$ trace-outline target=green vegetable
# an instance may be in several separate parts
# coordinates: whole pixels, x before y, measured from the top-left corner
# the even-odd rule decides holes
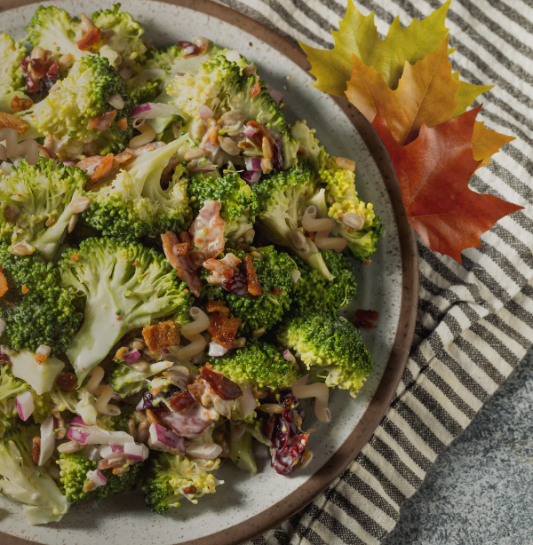
[[[109,496],[125,491],[133,490],[140,477],[144,463],[136,463],[130,466],[129,471],[121,475],[114,475],[111,469],[101,471],[107,480],[107,484],[97,488],[90,492],[83,492],[84,483],[88,480],[87,471],[93,471],[97,469],[97,462],[87,460],[84,449],[77,452],[69,454],[60,454],[60,458],[57,462],[60,468],[60,479],[62,490],[68,500],[73,506],[83,500],[100,500]]]
[[[155,319],[177,313],[176,319],[182,322],[187,321],[192,298],[184,283],[180,282],[171,266],[162,254],[136,243],[107,238],[97,239],[93,238],[83,241],[76,252],[79,257],[75,262],[71,258],[72,250],[65,253],[60,264],[63,287],[68,288],[85,300],[85,317],[81,328],[66,352],[81,383],[89,371],[106,357],[115,343],[130,330],[148,325]]]
[[[8,291],[0,300],[0,317],[6,321],[5,331],[0,338],[1,342],[14,350],[28,349],[34,351],[43,344],[51,348],[51,356],[63,353],[70,344],[82,320],[82,315],[78,313],[73,305],[73,294],[59,285],[60,281],[59,272],[54,265],[45,263],[37,252],[31,256],[25,257],[15,256],[9,252],[6,245],[1,245],[0,250],[0,263],[8,284]],[[23,285],[29,290],[26,294],[21,293]]]
[[[320,250],[324,262],[334,278],[328,281],[315,269],[307,265],[296,256],[295,260],[301,275],[294,287],[293,304],[296,309],[302,312],[325,311],[336,311],[348,305],[355,296],[357,288],[352,265],[343,255],[332,250]]]
[[[354,397],[363,384],[373,367],[370,354],[358,330],[344,318],[329,312],[316,312],[297,315],[289,318],[278,333],[278,339],[283,345],[292,350],[312,373],[313,377],[325,381],[327,386],[349,390],[350,394]]]
[[[67,410],[80,416],[86,424],[91,425],[96,424],[98,414],[95,408],[95,403],[96,399],[94,395],[88,392],[85,386],[72,391],[66,392],[61,391],[57,385],[50,392],[51,403],[61,412]]]
[[[248,473],[253,476],[257,473],[257,466],[253,452],[252,435],[249,431],[246,431],[238,441],[230,443],[230,459],[236,464],[239,469]]]
[[[20,426],[15,430],[10,431],[0,441],[0,491],[9,497],[23,504],[22,509],[30,525],[38,525],[60,520],[70,507],[68,500],[61,492],[45,467],[36,467],[31,460],[32,444],[33,437],[40,436],[40,429],[36,426]]]
[[[148,383],[147,379],[160,373],[169,367],[169,363],[165,361],[152,364],[145,372],[136,371],[132,366],[122,362],[116,362],[111,371],[109,382],[115,392],[122,397],[126,397],[132,395],[141,391],[147,387]]]
[[[256,390],[273,389],[288,387],[301,375],[295,365],[283,357],[283,351],[277,347],[267,342],[255,339],[248,339],[245,347],[232,350],[222,357],[208,358],[210,363],[225,376],[242,387],[249,387]]]
[[[354,256],[361,261],[369,259],[377,250],[377,244],[383,233],[384,228],[381,222],[381,218],[377,215],[371,222],[365,223],[362,229],[350,233],[348,227],[342,223],[337,223],[332,232],[332,236],[340,236],[344,238],[348,241],[348,246]]]
[[[91,191],[86,194],[92,201],[91,205],[82,215],[84,222],[88,225],[101,231],[106,236],[122,238],[136,238],[144,236],[156,238],[167,230],[178,232],[186,228],[190,221],[190,211],[187,193],[188,180],[183,166],[178,165],[167,188],[163,189],[160,182],[162,172],[171,158],[183,145],[188,137],[184,136],[170,144],[139,156],[129,164],[125,170],[120,171],[112,183],[95,191]]]
[[[58,359],[48,355],[45,361],[40,363],[36,359],[36,353],[28,350],[21,350],[14,353],[10,357],[14,376],[25,381],[39,394],[44,394],[51,391],[59,373],[61,372],[65,364]]]
[[[15,378],[12,373],[9,365],[4,363],[0,368],[0,438],[10,429],[17,424],[17,420],[16,397],[22,393],[29,389],[29,385]]]
[[[68,225],[74,213],[70,206],[73,201],[83,196],[86,179],[85,173],[78,168],[66,166],[53,160],[47,160],[41,157],[38,163],[32,166],[24,159],[13,169],[10,175],[0,175],[0,202],[3,213],[0,217],[0,235],[3,241],[9,244],[11,249],[16,243],[25,242],[41,253],[47,261],[52,260],[67,231]],[[15,222],[9,215],[9,210],[16,211]]]
[[[22,68],[19,62],[27,56],[26,48],[20,43],[15,43],[13,39],[8,35],[4,33],[0,33],[0,96],[17,91],[24,92],[25,86]]]
[[[203,283],[201,297],[205,300],[211,299],[224,301],[233,316],[242,320],[239,330],[243,335],[249,335],[256,329],[263,327],[268,330],[281,321],[288,310],[291,302],[294,285],[291,273],[298,268],[292,259],[287,253],[275,250],[273,246],[259,248],[250,254],[263,295],[257,296],[249,295],[245,296],[237,295],[219,286]],[[233,251],[234,255],[243,260],[247,252],[241,251]],[[204,279],[208,277],[211,272],[204,269],[201,274]],[[274,289],[281,290],[281,294],[272,293]],[[240,265],[243,274],[245,277],[244,266]]]
[[[216,486],[221,482],[210,473],[219,468],[220,460],[192,460],[184,456],[160,452],[149,459],[149,466],[143,488],[145,495],[145,501],[152,511],[163,515],[171,507],[180,507],[179,499],[185,498],[194,503],[198,503],[198,498],[206,494],[216,493]]]

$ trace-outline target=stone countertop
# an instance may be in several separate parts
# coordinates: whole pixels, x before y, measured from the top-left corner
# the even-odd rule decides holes
[[[532,545],[533,539],[533,348],[509,378],[482,409],[465,432],[442,453],[430,470],[420,490],[407,501],[402,508],[398,525],[382,544],[389,545]]]

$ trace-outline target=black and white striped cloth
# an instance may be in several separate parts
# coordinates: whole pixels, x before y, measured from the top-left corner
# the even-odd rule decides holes
[[[415,339],[408,365],[391,407],[370,441],[345,473],[308,507],[277,528],[253,540],[253,544],[323,544],[378,545],[397,523],[401,506],[420,486],[429,468],[441,451],[466,428],[480,408],[502,383],[525,354],[533,339],[533,0],[453,0],[447,21],[450,32],[450,46],[459,48],[451,57],[455,70],[461,70],[462,79],[475,84],[496,84],[495,88],[481,97],[484,107],[479,118],[487,127],[518,137],[496,156],[492,164],[479,170],[470,186],[481,193],[489,193],[524,206],[524,210],[503,219],[482,238],[485,248],[463,251],[463,264],[430,252],[420,241],[420,299]],[[329,48],[333,44],[329,29],[336,28],[346,9],[345,0],[220,0],[225,4],[270,26],[291,39],[303,41],[316,47]],[[414,18],[422,19],[442,4],[442,0],[357,0],[356,5],[364,14],[374,10],[379,33],[383,36],[396,15],[405,26]]]

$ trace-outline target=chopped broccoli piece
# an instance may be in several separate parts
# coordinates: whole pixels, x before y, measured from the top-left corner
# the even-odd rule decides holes
[[[256,329],[263,327],[268,330],[281,321],[290,306],[294,284],[292,273],[297,268],[291,257],[284,252],[275,250],[273,246],[257,248],[250,254],[263,294],[259,296],[243,296],[232,293],[219,286],[212,285],[206,282],[203,286],[201,296],[205,299],[223,300],[233,316],[242,320],[239,330],[243,335],[249,335]],[[232,253],[242,260],[247,253],[243,251],[233,251]],[[211,272],[204,269],[201,274],[204,279],[208,277]],[[281,290],[281,293],[273,293],[274,289]]]
[[[73,305],[73,294],[59,285],[60,281],[59,272],[53,264],[43,262],[38,253],[27,257],[16,256],[10,253],[4,244],[0,248],[0,263],[8,285],[8,291],[0,300],[0,315],[6,323],[5,330],[0,338],[2,343],[14,350],[28,349],[34,351],[43,344],[51,348],[51,356],[65,352],[81,323],[82,315],[78,313]]]
[[[243,239],[247,230],[252,229],[257,205],[255,196],[250,187],[240,176],[236,171],[226,171],[223,177],[217,178],[199,173],[194,175],[189,185],[189,192],[194,216],[196,216],[207,200],[220,200],[222,204],[221,217],[226,223],[224,233],[229,247],[236,247]]]
[[[178,312],[177,320],[187,321],[192,298],[185,284],[177,279],[175,272],[162,254],[136,243],[107,238],[98,239],[92,238],[82,242],[76,253],[78,258],[75,262],[71,258],[72,251],[66,251],[60,263],[62,286],[85,299],[85,317],[81,328],[66,351],[67,356],[74,367],[80,383],[91,369],[105,358],[115,343],[130,330],[148,325],[155,319]]]
[[[50,397],[53,404],[60,412],[67,410],[80,416],[87,425],[95,425],[98,414],[95,408],[95,403],[96,399],[94,395],[88,392],[85,386],[73,391],[65,392],[61,391],[57,385],[50,391]]]
[[[15,430],[10,431],[0,441],[0,490],[7,496],[24,504],[22,509],[30,525],[38,525],[60,520],[70,507],[68,500],[61,492],[52,478],[44,467],[35,467],[31,458],[33,437],[40,436],[39,428],[35,426],[20,426]]]
[[[69,454],[60,454],[60,458],[57,462],[60,468],[60,480],[63,491],[68,501],[73,505],[78,503],[83,500],[100,500],[109,496],[125,491],[133,490],[140,477],[141,471],[144,465],[143,463],[136,463],[130,466],[129,471],[121,475],[114,475],[112,469],[103,470],[102,472],[107,480],[106,484],[89,492],[84,492],[84,483],[88,480],[87,471],[93,471],[97,469],[97,462],[87,460],[84,449],[77,452]]]
[[[239,469],[248,473],[253,476],[257,474],[257,467],[253,451],[252,434],[248,431],[246,431],[239,440],[230,443],[230,458],[236,465]]]
[[[305,121],[298,121],[290,128],[290,132],[293,139],[298,141],[299,146],[305,150],[304,154],[299,153],[298,158],[300,162],[309,162],[316,171],[318,171],[323,167],[328,155],[325,151],[323,146],[318,141],[315,136],[316,130],[312,129],[309,129]]]
[[[295,355],[302,361],[315,378],[325,381],[326,385],[330,387],[337,387],[348,390],[353,398],[363,384],[373,367],[370,354],[364,342],[358,329],[345,319],[330,312],[317,312],[297,315],[288,319],[278,333],[278,339],[284,346],[295,351]]]
[[[294,287],[293,303],[300,312],[327,311],[336,311],[348,305],[351,300],[356,296],[357,287],[352,264],[341,254],[331,250],[320,250],[324,262],[334,277],[333,280],[328,281],[315,269],[307,265],[296,256],[295,260],[301,275]]]
[[[15,43],[11,37],[4,33],[0,33],[0,96],[15,91],[25,91],[23,71],[20,65],[20,61],[27,56],[26,48],[20,43]]]
[[[314,180],[314,172],[311,166],[304,164],[298,164],[297,166],[286,171],[278,172],[267,177],[260,183],[253,184],[253,189],[257,196],[258,204],[258,227],[271,242],[291,248],[298,256],[315,269],[325,278],[329,280],[333,278],[314,242],[306,238],[307,249],[296,248],[291,239],[291,232],[299,228],[299,224],[307,207],[312,204],[319,210],[325,209],[324,195],[323,190],[318,189]]]
[[[206,494],[215,493],[217,485],[222,483],[210,473],[219,468],[220,460],[193,460],[181,455],[174,455],[162,452],[150,458],[148,470],[143,488],[145,495],[145,501],[152,511],[162,515],[171,507],[180,507],[180,498],[185,498],[194,503],[198,503],[198,498]]]
[[[132,137],[133,129],[128,119],[133,103],[128,94],[124,80],[105,58],[96,54],[81,58],[70,70],[68,77],[58,81],[47,97],[25,113],[22,117],[31,127],[23,137],[34,137],[34,131],[43,136],[52,133],[59,142],[58,157],[63,158],[77,158],[88,151],[103,154],[111,152],[117,153],[122,151]],[[102,131],[95,129],[88,129],[88,124],[91,119],[107,112],[116,112],[115,116],[108,128]],[[115,111],[108,102],[108,98],[116,93],[124,100],[124,108]],[[127,121],[126,129],[121,129],[118,123],[123,119]]]
[[[171,159],[187,140],[187,136],[183,136],[170,144],[139,156],[109,184],[97,190],[88,192],[87,196],[92,199],[92,204],[82,215],[86,224],[101,231],[106,236],[112,236],[120,238],[138,238],[144,236],[153,238],[168,230],[179,232],[186,228],[190,222],[190,211],[187,193],[188,179],[185,174],[186,170],[182,165],[178,165],[167,188],[163,189],[160,182],[162,172]]]
[[[14,377],[8,364],[4,362],[0,367],[0,438],[10,429],[17,423],[16,397],[25,391],[30,388],[25,382],[18,380]]]
[[[3,241],[9,244],[11,249],[20,242],[25,242],[41,253],[47,261],[52,260],[67,231],[70,220],[74,213],[70,206],[73,200],[83,196],[86,177],[83,171],[74,167],[69,167],[55,161],[41,158],[36,165],[30,166],[25,159],[12,169],[11,174],[0,176],[0,202],[3,213],[0,217],[0,235]]]
[[[142,372],[137,371],[128,364],[118,361],[114,366],[111,371],[109,382],[115,392],[122,397],[131,396],[147,388],[149,378],[160,373],[169,367],[169,363],[165,361],[152,364],[146,371]]]
[[[255,339],[249,339],[245,347],[233,350],[222,357],[207,359],[211,364],[225,376],[242,387],[249,387],[256,390],[267,389],[287,388],[301,375],[295,365],[284,358],[280,349],[267,342]]]
[[[349,227],[342,223],[337,223],[331,233],[335,236],[341,236],[347,240],[349,248],[354,256],[361,261],[368,260],[377,250],[377,244],[382,235],[384,228],[381,222],[381,218],[377,215],[372,221],[365,223],[362,229],[351,232]]]

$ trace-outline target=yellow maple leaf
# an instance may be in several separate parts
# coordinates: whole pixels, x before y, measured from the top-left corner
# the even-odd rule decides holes
[[[484,126],[484,122],[475,122],[472,143],[474,159],[478,161],[482,161],[478,168],[480,168],[491,163],[491,156],[498,152],[502,146],[516,139],[515,137],[496,132],[498,131],[488,129]]]
[[[446,38],[438,49],[413,65],[406,61],[403,73],[396,90],[392,90],[388,87],[381,74],[372,67],[365,64],[356,56],[352,57],[352,76],[347,85],[346,95],[352,104],[358,108],[371,123],[373,121],[381,103],[387,124],[397,142],[403,145],[415,138],[423,124],[432,127],[450,120],[458,104],[456,97],[460,82],[452,77],[452,68],[448,58],[448,39]]]
[[[436,50],[440,45],[449,31],[444,25],[448,8],[451,0],[447,0],[440,8],[421,21],[414,19],[407,28],[402,28],[398,16],[393,22],[384,41],[379,38],[374,20],[374,11],[365,17],[355,6],[352,0],[348,0],[347,12],[343,20],[339,22],[339,31],[331,31],[335,44],[333,50],[320,50],[300,43],[312,66],[311,72],[316,78],[313,86],[326,93],[344,97],[347,85],[352,73],[352,55],[355,54],[365,64],[374,68],[381,75],[387,87],[394,88],[400,78],[406,62],[413,64]]]
[[[452,74],[452,77],[459,82],[459,87],[457,91],[456,98],[458,105],[453,114],[454,118],[464,113],[477,97],[486,92],[492,89],[495,85],[478,85],[472,84],[459,80],[460,73],[459,71]]]

